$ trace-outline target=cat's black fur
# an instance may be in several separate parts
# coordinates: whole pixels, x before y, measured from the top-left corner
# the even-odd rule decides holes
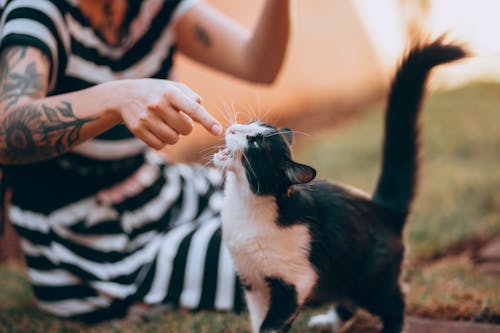
[[[349,319],[354,309],[346,305],[355,304],[382,318],[384,333],[400,333],[402,328],[404,312],[404,298],[399,282],[404,251],[402,232],[409,213],[417,184],[419,140],[419,113],[428,75],[434,66],[462,58],[467,54],[461,46],[444,42],[441,37],[433,42],[414,46],[401,63],[393,80],[386,110],[382,168],[378,183],[371,198],[345,187],[322,180],[313,180],[316,174],[313,168],[292,161],[290,149],[291,136],[288,130],[260,124],[268,129],[265,133],[249,136],[241,160],[250,189],[257,196],[274,196],[278,209],[278,226],[284,230],[296,224],[306,225],[311,237],[309,258],[318,278],[306,301],[346,303],[337,309],[337,313],[345,320]],[[269,307],[260,327],[260,332],[287,332],[300,307],[293,281],[287,281],[285,271],[282,276],[269,276],[265,278],[270,295]],[[252,282],[241,276],[251,290]]]

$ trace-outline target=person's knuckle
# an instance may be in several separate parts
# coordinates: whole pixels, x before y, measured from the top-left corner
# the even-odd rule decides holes
[[[138,126],[144,126],[149,125],[150,122],[149,115],[145,113],[141,113],[138,117]]]
[[[192,130],[191,126],[188,126],[187,124],[183,124],[179,126],[178,127],[178,133],[181,135],[185,135],[183,136],[190,134],[191,130]]]
[[[162,91],[162,93],[161,96],[163,100],[171,100],[173,98],[175,91],[170,87],[169,87]]]
[[[188,124],[184,126],[181,130],[182,130],[181,134],[184,135],[188,135],[192,132],[193,128],[194,127],[190,124]]]
[[[141,131],[142,127],[139,123],[133,123],[128,126],[131,132],[133,133],[137,133]]]
[[[189,106],[194,113],[200,116],[201,116],[206,113],[203,107],[197,103],[191,100]]]
[[[139,122],[138,118],[133,118],[131,119],[127,119],[126,118],[125,123],[128,129],[134,133],[140,132],[142,128],[140,121]]]
[[[171,133],[168,139],[168,143],[171,144],[176,144],[179,140],[179,134],[177,133]]]
[[[155,101],[151,101],[148,105],[148,109],[153,111],[161,109],[161,102],[158,100],[153,100]]]
[[[163,148],[164,147],[164,143],[160,142],[162,141],[156,141],[156,140],[149,145],[156,150],[159,150]]]

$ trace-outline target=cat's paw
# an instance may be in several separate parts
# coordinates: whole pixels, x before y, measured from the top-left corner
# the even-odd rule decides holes
[[[342,321],[332,306],[328,312],[324,314],[316,315],[310,318],[308,325],[310,332],[319,333],[334,333],[338,332],[343,322]]]

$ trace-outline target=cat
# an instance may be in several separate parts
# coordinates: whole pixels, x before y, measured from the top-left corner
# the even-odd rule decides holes
[[[455,43],[446,42],[441,37],[432,41],[415,44],[403,59],[397,70],[391,85],[385,113],[385,132],[381,173],[372,196],[352,187],[314,179],[317,173],[313,167],[293,161],[291,154],[293,132],[285,127],[280,129],[259,121],[242,124],[233,123],[225,132],[225,147],[213,155],[213,164],[225,172],[224,201],[221,214],[223,240],[230,252],[243,287],[253,333],[288,332],[302,305],[311,302],[334,302],[338,305],[327,317],[338,320],[332,327],[351,318],[356,308],[361,307],[381,318],[384,333],[400,333],[403,326],[405,302],[399,282],[404,251],[402,234],[416,191],[418,169],[419,135],[419,115],[427,78],[433,67],[460,59],[467,55],[465,48]]]

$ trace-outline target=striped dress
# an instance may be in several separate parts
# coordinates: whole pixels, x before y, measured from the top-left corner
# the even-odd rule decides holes
[[[196,165],[168,164],[158,155],[151,152],[121,124],[107,132],[78,146],[70,152],[46,162],[13,167],[6,170],[13,193],[9,217],[19,234],[27,262],[29,279],[40,309],[53,315],[91,322],[124,316],[133,304],[167,304],[194,310],[203,309],[231,310],[240,307],[242,302],[239,284],[226,248],[221,245],[219,214],[222,198],[219,188],[222,176],[215,170]],[[131,1],[130,5],[137,7],[129,21],[127,38],[118,46],[110,46],[104,41],[78,9],[77,0],[0,0],[1,11],[0,32],[0,50],[16,45],[33,46],[45,53],[51,61],[50,87],[49,96],[86,88],[105,81],[130,78],[168,78],[176,43],[172,26],[180,16],[197,2],[190,0],[155,0]]]

